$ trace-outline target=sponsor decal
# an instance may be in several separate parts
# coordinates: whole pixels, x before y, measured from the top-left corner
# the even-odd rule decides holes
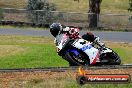
[[[79,50],[86,51],[84,50],[90,49],[93,47],[89,44],[90,45],[85,45]]]

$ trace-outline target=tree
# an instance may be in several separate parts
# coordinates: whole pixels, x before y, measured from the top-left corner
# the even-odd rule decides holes
[[[3,11],[0,7],[0,20],[2,20],[4,18],[3,13]]]
[[[88,14],[89,12],[88,16],[89,22],[89,28],[96,28],[98,25],[99,16],[100,12],[100,5],[102,1],[103,0],[89,0],[89,9]]]
[[[130,11],[131,13],[132,9],[132,0],[129,0],[129,6],[128,11]]]
[[[46,3],[46,0],[40,1],[42,0],[28,0],[27,10],[29,11],[28,17],[33,23],[40,24],[38,23],[44,24],[51,23],[53,20],[53,16],[51,12],[49,11],[55,11],[56,10],[55,5],[51,4],[50,5],[47,1]]]
[[[132,12],[132,0],[129,0],[129,6],[128,11]],[[132,16],[130,16],[129,19],[130,22],[132,22]]]

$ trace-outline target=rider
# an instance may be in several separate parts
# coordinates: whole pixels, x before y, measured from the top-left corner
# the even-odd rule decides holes
[[[79,28],[71,26],[66,26],[62,25],[59,23],[54,23],[50,25],[50,30],[51,34],[55,37],[55,41],[53,42],[57,43],[56,39],[57,37],[57,35],[59,35],[63,33],[67,33],[68,34],[70,38],[76,39],[77,38],[81,38],[79,35]],[[88,41],[96,43],[101,45],[104,43],[101,43],[99,37],[96,37],[92,34],[94,33],[88,32],[82,36],[82,38]]]
[[[56,46],[60,45],[62,38],[63,34],[66,34],[69,38],[76,39],[81,38],[79,35],[79,28],[71,26],[66,26],[62,25],[59,23],[52,23],[54,24],[50,25],[50,30],[51,34],[55,37],[54,44],[55,42]],[[95,43],[99,43],[99,37],[95,37],[91,32],[89,32],[85,34],[81,37],[87,41],[94,42]],[[64,56],[62,56],[62,58],[68,61],[70,66],[74,66],[74,64],[70,61],[72,60],[68,59]],[[60,48],[56,48],[56,52],[60,55],[60,54],[59,51],[60,53]]]

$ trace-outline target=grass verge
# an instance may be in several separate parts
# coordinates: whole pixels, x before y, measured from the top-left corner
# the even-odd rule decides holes
[[[53,43],[53,40],[49,39],[50,38],[40,37],[33,37],[17,36],[4,36],[4,35],[0,37],[0,45],[1,47],[0,52],[6,54],[1,56],[0,57],[0,68],[26,68],[41,67],[58,66],[67,66],[67,62],[61,59],[55,52],[55,47]],[[6,48],[7,47],[9,47],[10,45],[10,48],[13,48],[15,49],[11,51],[17,52],[15,54],[15,55],[13,54],[12,56],[12,52],[7,52]],[[22,51],[18,52],[15,51],[19,51],[20,50],[23,49]],[[17,49],[16,49],[13,47],[17,46]],[[6,44],[6,47],[5,46]]]
[[[44,67],[61,66],[68,66],[68,63],[56,54],[55,47],[55,45],[53,43],[53,39],[52,39],[45,37],[40,37],[22,36],[15,36],[1,35],[0,38],[0,55],[1,53],[0,60],[0,68],[31,68]],[[112,48],[113,49],[118,53],[122,60],[122,63],[125,64],[132,63],[132,53],[131,55],[132,50],[132,46],[131,44],[106,42],[106,44],[107,46]]]
[[[66,78],[64,79],[58,79],[52,80],[54,79],[49,79],[45,80],[47,79],[44,80],[40,79],[36,79],[28,81],[12,81],[8,84],[8,88],[11,88],[15,86],[16,88],[20,88],[18,87],[23,86],[25,88],[131,88],[132,86],[131,82],[130,84],[86,84],[82,86],[78,85],[76,81],[72,79]]]

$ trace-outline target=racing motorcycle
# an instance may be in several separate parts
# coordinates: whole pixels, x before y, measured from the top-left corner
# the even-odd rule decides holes
[[[61,58],[63,58],[68,61],[70,66],[91,66],[108,65],[120,65],[121,61],[121,60],[117,53],[113,51],[113,50],[109,48],[104,45],[96,44],[83,39],[84,38],[79,38],[75,39],[69,38],[69,36],[67,34],[63,33],[56,37],[56,42],[57,40],[56,46],[58,55],[63,57]]]

